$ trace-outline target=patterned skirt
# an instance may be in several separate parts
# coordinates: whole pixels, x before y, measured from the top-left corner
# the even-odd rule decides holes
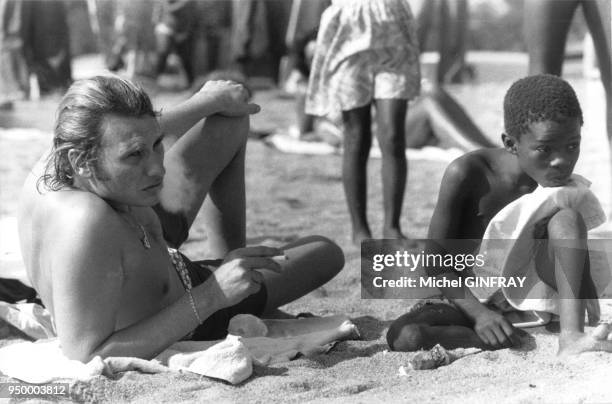
[[[418,95],[420,88],[420,74],[418,45],[416,33],[416,24],[407,0],[334,0],[332,4],[323,14],[317,40],[317,45],[309,82],[306,105],[306,113],[338,119],[342,112],[369,104],[374,99],[412,99]]]

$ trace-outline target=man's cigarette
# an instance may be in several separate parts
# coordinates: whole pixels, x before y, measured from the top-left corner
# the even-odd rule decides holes
[[[290,258],[285,254],[278,254],[280,255],[275,255],[270,258],[278,259],[282,259],[287,260]]]

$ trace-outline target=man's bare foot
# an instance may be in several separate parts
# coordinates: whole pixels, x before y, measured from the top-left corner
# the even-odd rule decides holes
[[[384,228],[383,231],[383,238],[386,239],[399,239],[403,240],[407,239],[403,234],[399,228]]]
[[[360,230],[356,230],[354,231],[352,236],[352,240],[355,246],[360,246],[362,241],[373,238],[372,237],[371,232],[367,229],[364,229]]]
[[[593,333],[589,334],[576,332],[572,333],[566,332],[567,333],[562,332],[559,337],[559,346],[558,355],[563,356],[574,355],[585,352],[599,351],[604,352],[612,352],[612,340],[600,339]]]

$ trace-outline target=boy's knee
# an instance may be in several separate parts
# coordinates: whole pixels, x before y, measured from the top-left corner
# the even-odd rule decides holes
[[[392,323],[387,333],[386,337],[389,348],[393,351],[399,351],[406,352],[417,351],[424,348],[424,340],[423,325],[410,323],[406,324],[401,318]]]
[[[586,225],[582,216],[577,210],[566,208],[559,211],[551,217],[547,225],[548,235],[549,239],[574,239],[585,238],[587,234],[587,230]]]

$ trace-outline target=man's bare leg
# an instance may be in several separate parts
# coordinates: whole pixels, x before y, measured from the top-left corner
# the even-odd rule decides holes
[[[214,181],[206,198],[202,209],[207,233],[207,253],[210,258],[222,258],[231,250],[246,246],[246,217],[245,176],[245,162],[246,144],[239,151]]]
[[[572,209],[564,209],[553,215],[548,224],[549,251],[553,264],[554,273],[540,274],[544,281],[556,289],[559,295],[559,308],[561,331],[559,338],[559,355],[574,354],[589,351],[603,351],[612,352],[612,341],[598,340],[594,336],[584,333],[585,298],[584,291],[588,288],[587,279],[589,278],[588,263],[587,230],[581,215]]]
[[[270,271],[262,270],[268,296],[264,316],[281,306],[301,297],[323,285],[334,277],[344,267],[344,256],[342,250],[333,242],[323,236],[309,236],[281,247],[289,259],[281,261],[282,272],[278,273]]]
[[[228,251],[245,245],[245,201],[244,160],[249,121],[248,117],[231,118],[214,115],[198,123],[177,141],[168,147],[164,161],[166,172],[161,197],[161,205],[169,212],[184,216],[190,228],[206,198],[204,212],[208,235],[211,242],[210,258],[223,257]],[[178,240],[177,244],[185,240]]]

